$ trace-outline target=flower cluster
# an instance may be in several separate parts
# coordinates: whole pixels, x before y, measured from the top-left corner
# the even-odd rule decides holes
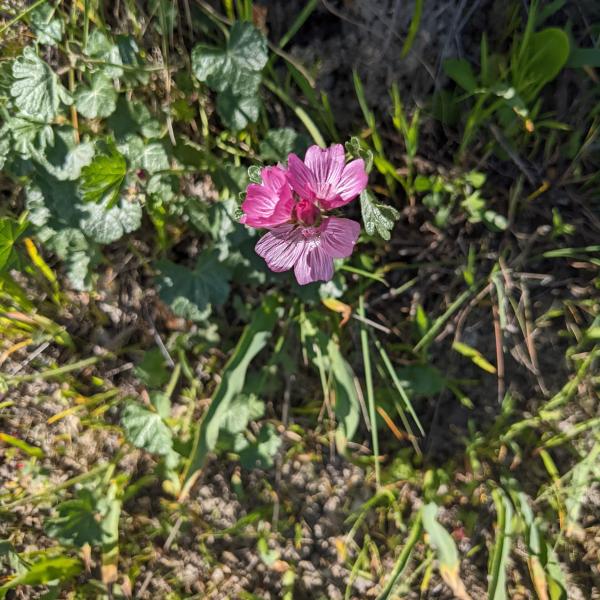
[[[298,283],[302,285],[321,280],[328,281],[333,277],[333,259],[350,257],[360,232],[360,224],[352,220],[327,215],[328,211],[341,207],[356,198],[366,188],[367,176],[363,160],[357,159],[345,164],[344,146],[337,144],[325,149],[313,145],[307,150],[304,161],[294,154],[289,155],[287,168],[281,165],[261,169],[262,184],[249,184],[245,200],[242,205],[243,215],[240,222],[252,227],[270,229],[256,244],[256,252],[264,259],[271,270],[277,272],[293,269]]]

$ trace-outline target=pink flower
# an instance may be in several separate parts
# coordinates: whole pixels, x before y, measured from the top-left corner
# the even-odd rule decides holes
[[[337,143],[326,150],[313,145],[306,153],[304,163],[294,154],[289,155],[287,171],[280,166],[263,168],[261,172],[262,184],[249,184],[242,208],[244,213],[240,222],[253,227],[271,229],[256,245],[256,252],[264,259],[271,270],[277,272],[293,269],[298,283],[302,285],[321,280],[328,281],[333,277],[333,259],[350,257],[360,233],[360,225],[352,220],[324,215],[325,211],[343,206],[358,196],[366,188],[367,176],[362,159],[354,160],[346,165],[343,147]]]
[[[281,225],[273,229],[260,239],[256,246],[256,252],[264,258],[269,268],[276,273],[293,269],[298,283],[303,285],[316,281],[329,281],[333,276],[333,259],[350,257],[360,232],[360,224],[350,219],[326,216],[318,227],[308,227],[298,226],[292,223]]]
[[[291,218],[295,203],[291,189],[288,183],[287,172],[278,166],[266,167],[261,170],[262,184],[250,184],[247,189],[246,197],[242,205],[243,215],[240,222],[255,228],[270,228],[288,222]]]
[[[366,187],[368,179],[362,159],[356,159],[345,165],[345,158],[343,146],[338,143],[329,148],[323,149],[315,145],[308,149],[303,163],[295,154],[290,154],[288,158],[288,177],[293,190],[303,199],[311,200],[327,211],[342,206],[356,198]]]

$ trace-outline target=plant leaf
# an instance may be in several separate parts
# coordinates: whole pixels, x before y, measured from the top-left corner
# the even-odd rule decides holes
[[[540,87],[553,80],[560,72],[568,60],[570,51],[569,39],[566,33],[562,29],[551,27],[535,33],[531,37],[528,47],[528,53],[525,79],[535,81],[538,87]]]
[[[278,302],[274,296],[269,296],[263,300],[261,307],[254,313],[252,321],[246,326],[233,354],[222,372],[222,379],[214,394],[210,405],[197,431],[190,457],[190,461],[185,476],[185,482],[179,499],[186,497],[195,480],[195,476],[202,467],[209,452],[215,448],[219,434],[229,410],[232,401],[243,390],[247,370],[252,360],[265,346],[271,335],[278,316],[277,306]]]
[[[0,218],[0,271],[1,271],[11,264],[15,257],[14,251],[14,247],[16,243],[23,234],[27,227],[27,223],[20,223],[7,217]]]
[[[165,359],[159,348],[154,348],[145,352],[142,361],[134,370],[135,375],[149,388],[159,388],[168,382],[170,375],[165,363]]]
[[[331,367],[334,380],[335,392],[335,402],[334,411],[338,425],[336,432],[336,443],[339,452],[344,452],[347,441],[352,439],[358,427],[360,416],[360,404],[354,380],[354,374],[348,362],[342,357],[338,342],[331,338],[327,345],[327,354],[331,363]]]
[[[82,569],[82,565],[79,559],[66,556],[49,556],[43,553],[41,558],[32,564],[28,566],[27,571],[15,577],[0,587],[0,598],[3,592],[21,585],[39,585],[46,584],[52,581],[59,580],[64,583],[78,575]]]
[[[169,305],[176,315],[192,320],[203,320],[210,310],[210,306],[223,304],[229,295],[229,285],[230,271],[219,261],[217,251],[204,251],[200,256],[194,269],[189,269],[166,260],[159,262],[157,266],[161,273],[158,279],[159,293],[162,300]]]
[[[46,123],[16,116],[18,117],[8,118],[2,130],[2,134],[6,134],[8,129],[12,138],[12,142],[13,150],[25,159],[31,158],[35,154],[35,150],[42,151],[54,142],[54,133],[52,127]]]
[[[263,416],[265,408],[264,402],[258,399],[254,394],[246,395],[241,394],[233,400],[225,417],[223,423],[223,429],[233,435],[243,432],[247,427],[250,421],[258,419]]]
[[[109,244],[119,239],[124,235],[140,228],[142,217],[142,210],[139,202],[122,199],[120,205],[109,207],[107,200],[100,204],[89,204],[82,207],[85,215],[80,222],[81,228],[96,242],[100,244]]]
[[[434,502],[430,502],[422,508],[422,520],[424,528],[429,537],[428,542],[436,552],[439,563],[440,573],[447,584],[459,600],[470,600],[470,596],[467,593],[459,573],[460,564],[458,552],[456,545],[452,537],[448,532],[437,520],[438,507]]]
[[[37,56],[36,52],[31,46],[27,46],[19,57],[13,62],[12,72],[14,80],[10,90],[16,106],[23,115],[49,124],[57,114],[60,103],[70,104],[71,100],[67,92],[61,85],[57,76],[47,64]]]
[[[302,155],[308,146],[309,142],[307,137],[299,134],[294,130],[290,128],[281,128],[269,130],[259,145],[260,154],[263,161],[268,162],[283,162],[287,161],[288,155],[293,152],[298,155]]]
[[[197,78],[216,91],[221,92],[228,89],[235,94],[255,94],[260,83],[260,73],[268,59],[267,45],[265,37],[251,23],[238,21],[233,25],[227,45],[224,49],[200,45],[195,46],[192,52],[192,68]]]
[[[443,62],[443,69],[446,74],[450,78],[467,92],[474,93],[477,87],[477,82],[470,63],[464,59],[448,59]]]
[[[172,437],[171,432],[158,413],[149,410],[133,402],[129,402],[125,408],[121,417],[121,423],[124,429],[128,441],[137,447],[153,453],[165,456],[172,452]]]
[[[116,108],[117,93],[111,80],[102,74],[94,77],[90,87],[80,87],[75,96],[75,100],[77,111],[83,116],[90,119],[101,118],[107,117],[113,113]]]
[[[83,488],[77,492],[77,498],[61,502],[56,508],[59,516],[48,518],[45,528],[48,535],[56,539],[62,544],[69,545],[82,546],[87,543],[91,546],[98,544],[102,541],[102,527],[97,518],[99,511],[96,506],[96,500],[91,490]]]
[[[390,239],[392,230],[395,222],[399,219],[400,213],[393,207],[376,203],[375,198],[369,190],[364,190],[360,195],[360,202],[363,221],[367,235],[374,235],[376,231],[380,237],[386,241]]]
[[[63,21],[58,17],[54,17],[56,9],[49,4],[45,3],[34,9],[30,14],[30,22],[31,28],[36,35],[38,43],[54,46],[61,41],[64,31]]]
[[[498,489],[494,489],[492,493],[497,514],[497,522],[495,530],[495,540],[493,552],[490,556],[488,594],[489,600],[507,600],[506,578],[506,574],[511,545],[512,525],[513,507],[508,497]]]
[[[116,149],[113,145],[108,145],[107,153],[96,156],[93,161],[82,169],[82,176],[80,188],[83,201],[97,203],[104,202],[107,208],[111,208],[118,200],[123,182],[127,173],[127,164],[125,158]]]
[[[144,147],[141,153],[140,158],[141,167],[151,174],[160,171],[168,170],[170,166],[167,154],[162,144],[156,142],[148,144]]]
[[[234,131],[239,131],[245,128],[248,124],[257,120],[260,112],[260,99],[257,94],[251,95],[236,95],[228,89],[217,96],[217,110],[223,122],[226,126]]]
[[[119,47],[110,40],[108,36],[99,29],[95,29],[90,35],[88,39],[87,44],[84,51],[87,56],[103,61],[108,64],[103,65],[103,72],[107,77],[114,78],[120,77],[124,74],[121,66],[123,63]]]
[[[265,469],[272,467],[274,463],[273,458],[276,454],[281,444],[281,440],[274,427],[270,422],[262,426],[259,434],[255,442],[247,445],[239,452],[241,465],[246,469],[261,468]]]

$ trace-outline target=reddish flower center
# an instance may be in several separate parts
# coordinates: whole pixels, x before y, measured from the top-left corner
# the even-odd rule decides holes
[[[296,219],[304,225],[311,226],[315,224],[320,216],[320,212],[317,206],[311,202],[305,199],[301,200],[295,205],[294,210]]]

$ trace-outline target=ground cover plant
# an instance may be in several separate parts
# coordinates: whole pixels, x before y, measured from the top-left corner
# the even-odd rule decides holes
[[[598,361],[600,352],[599,7],[592,1],[375,2],[207,0],[38,1],[0,3],[0,598],[333,599],[392,598],[589,600],[600,596],[600,430]]]

